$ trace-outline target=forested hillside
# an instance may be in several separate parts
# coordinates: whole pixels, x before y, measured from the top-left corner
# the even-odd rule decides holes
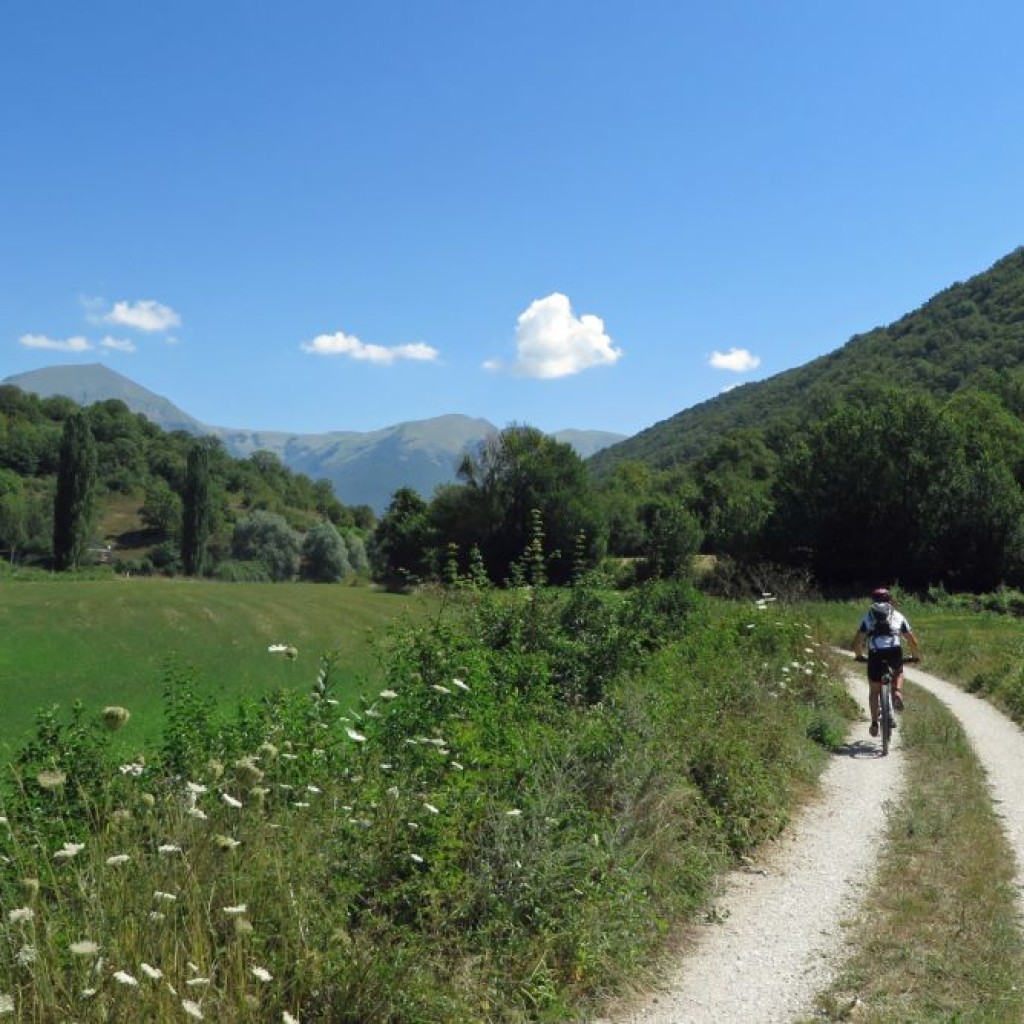
[[[594,455],[587,464],[601,476],[623,461],[638,460],[661,470],[700,458],[727,433],[742,428],[754,429],[775,447],[783,445],[785,438],[832,407],[836,399],[869,395],[887,384],[940,399],[966,387],[993,393],[1018,415],[1024,410],[1024,246],[966,282],[953,285],[895,323],[853,337],[842,349],[761,382],[746,384],[684,411]]]

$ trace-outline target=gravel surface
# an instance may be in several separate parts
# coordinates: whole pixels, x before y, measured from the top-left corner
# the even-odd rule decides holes
[[[845,951],[843,922],[852,918],[868,885],[874,880],[874,854],[883,835],[887,805],[902,794],[902,777],[899,732],[889,757],[881,758],[879,742],[868,735],[865,675],[860,667],[850,675],[851,691],[864,708],[864,720],[853,727],[847,743],[822,776],[821,795],[794,822],[783,838],[769,846],[761,860],[725,877],[709,923],[697,927],[662,989],[594,1024],[733,1024],[754,1020],[762,1024],[786,1024],[814,1013],[814,996],[828,986]],[[1017,883],[1024,882],[1024,732],[985,702],[921,671],[908,667],[908,678],[937,695],[957,715],[988,773],[1018,864]]]

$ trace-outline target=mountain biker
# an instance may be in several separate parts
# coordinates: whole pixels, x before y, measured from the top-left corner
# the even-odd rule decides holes
[[[872,605],[862,618],[852,645],[857,660],[864,660],[864,646],[867,642],[867,676],[869,683],[869,703],[871,716],[870,735],[877,737],[881,681],[886,665],[892,668],[892,702],[896,711],[902,711],[904,706],[902,691],[903,675],[903,637],[907,639],[914,657],[919,658],[919,645],[907,619],[893,607],[891,592],[882,586],[871,593]]]

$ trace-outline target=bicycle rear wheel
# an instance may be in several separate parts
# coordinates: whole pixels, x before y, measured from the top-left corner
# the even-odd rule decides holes
[[[889,751],[891,740],[893,721],[893,707],[891,697],[891,686],[887,684],[882,687],[880,698],[880,724],[882,747],[882,755],[886,756]]]

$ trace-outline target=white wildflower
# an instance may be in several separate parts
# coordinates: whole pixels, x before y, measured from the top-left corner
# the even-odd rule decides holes
[[[450,766],[454,769],[458,771],[464,771],[464,766],[459,762],[454,760],[450,762]]]
[[[0,993],[0,1015],[14,1014],[15,1010],[15,1004],[12,996],[5,993]]]
[[[266,982],[271,981],[273,977],[269,971],[262,967],[258,966],[254,966],[251,970],[251,974],[261,981]]]
[[[167,918],[165,914],[159,911],[154,911],[149,912],[149,919],[155,922],[161,922]]]
[[[346,728],[346,735],[355,742],[361,743],[366,741],[366,736],[351,728]]]
[[[410,856],[413,861],[418,864],[424,863],[424,858],[418,854],[412,853]]]
[[[453,678],[451,681],[453,686],[465,692],[469,692],[470,688],[462,679],[458,678]]]
[[[197,807],[193,807],[188,810],[188,815],[198,820],[208,820],[208,815],[201,809]]]
[[[181,1004],[184,1011],[187,1015],[195,1019],[200,1020],[204,1019],[202,1011],[199,1005],[193,1001],[184,998]]]
[[[443,694],[450,695],[452,691],[446,687],[442,685],[438,684],[434,684],[432,687],[434,690]]]
[[[395,691],[390,689],[386,689],[381,691],[379,695],[382,699],[389,700],[393,700],[397,698],[399,694]]]
[[[282,1018],[282,1024],[299,1024],[299,1020],[287,1011],[283,1011]]]
[[[137,763],[130,763],[128,764],[120,765],[119,770],[122,775],[130,775],[134,777],[138,777],[142,775],[145,769],[145,765]]]
[[[221,798],[223,803],[232,808],[241,808],[243,805],[242,801],[235,798],[227,793],[222,793]]]
[[[310,784],[306,786],[306,791],[312,794],[319,794],[323,791],[315,785]]]
[[[247,904],[243,903],[238,905],[222,907],[222,911],[226,914],[233,915],[241,915],[247,913]]]
[[[34,916],[34,911],[29,906],[10,910],[8,914],[8,919],[11,924],[33,921]]]
[[[187,980],[185,985],[192,987],[202,987],[210,984],[210,979],[207,977],[197,977]]]
[[[89,956],[96,955],[100,949],[96,942],[89,940],[83,940],[72,943],[69,947],[71,953],[78,956]]]
[[[113,976],[115,980],[124,985],[131,987],[138,987],[138,980],[128,972],[121,970],[115,972]]]
[[[158,848],[158,853],[165,855],[183,852],[182,849],[178,844],[161,844]]]
[[[189,792],[195,795],[201,795],[208,792],[208,787],[202,784],[189,781],[187,785]]]
[[[30,944],[24,944],[15,955],[15,961],[19,966],[26,967],[31,966],[37,959],[38,953],[35,947]]]
[[[280,643],[268,645],[268,653],[285,653],[288,649],[288,645]]]
[[[62,860],[63,859],[70,859],[74,857],[85,848],[85,844],[81,843],[77,843],[65,842],[62,848],[54,853],[54,859]]]
[[[173,902],[177,900],[177,896],[175,894],[168,892],[158,890],[154,892],[154,899],[166,902]]]
[[[423,807],[429,812],[433,814],[439,814],[440,812],[438,808],[432,804],[424,801]]]
[[[106,864],[112,866],[117,866],[128,862],[131,860],[131,856],[127,854],[119,854],[111,856],[106,859]]]
[[[521,809],[515,808],[505,811],[506,816],[513,817],[517,817],[522,815]]]
[[[158,980],[162,978],[163,974],[162,970],[156,968],[145,962],[141,962],[140,967],[141,971],[153,980]]]

